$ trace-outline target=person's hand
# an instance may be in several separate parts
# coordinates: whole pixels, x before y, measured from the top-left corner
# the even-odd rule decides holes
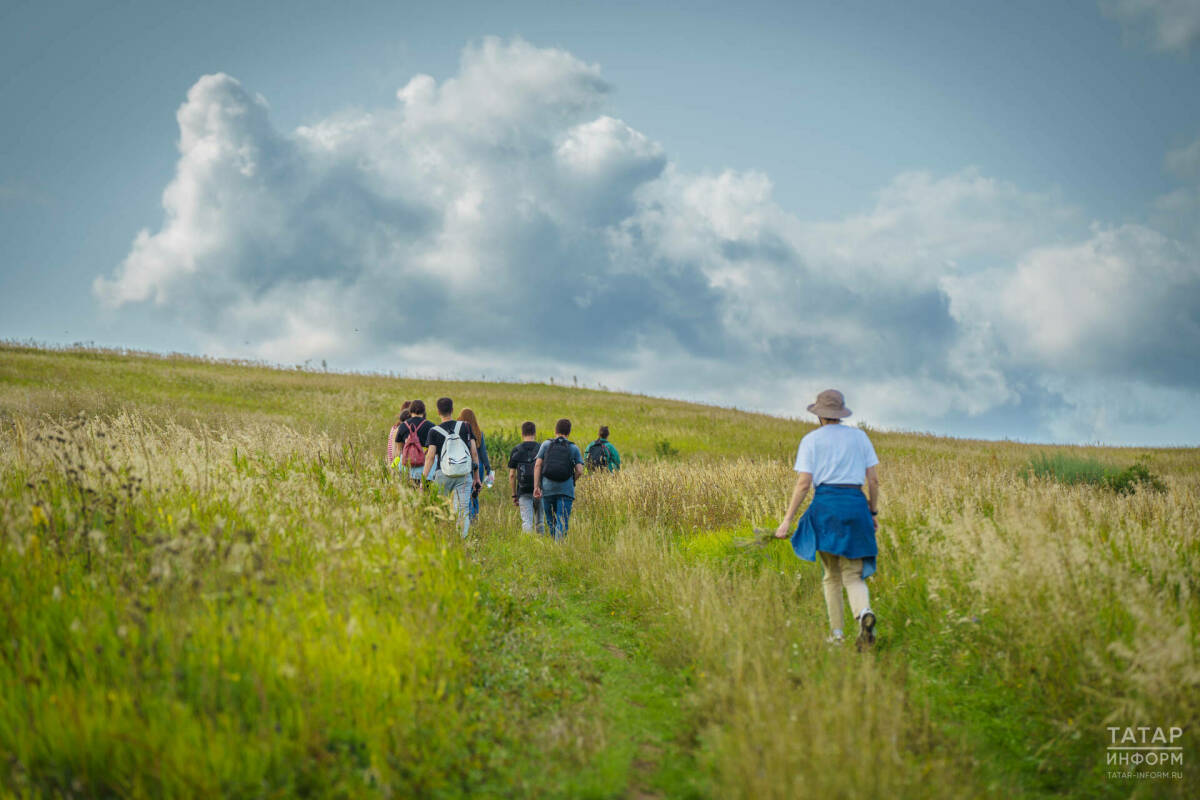
[[[774,537],[778,539],[783,539],[790,538],[791,534],[790,525],[785,522],[779,525],[774,534]]]
[[[533,492],[533,496],[535,499],[539,499],[543,497],[543,493],[541,487],[535,487]]]
[[[482,484],[478,477],[475,477],[473,481],[473,492],[477,494],[480,491]]]
[[[874,530],[878,532],[879,525],[878,518],[874,516],[872,516],[872,521],[874,526]]]
[[[519,508],[519,502],[518,497],[514,495],[511,499],[514,506],[518,506]]]

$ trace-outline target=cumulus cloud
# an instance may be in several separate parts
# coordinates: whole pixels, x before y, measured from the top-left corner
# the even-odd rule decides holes
[[[1053,371],[1059,376],[1127,378],[1200,389],[1200,371],[1194,369],[1196,352],[1200,352],[1200,260],[1179,243],[1146,226],[1129,224],[1109,229],[1096,227],[1088,240],[1068,245],[1034,248],[1011,269],[993,269],[965,278],[947,277],[943,282],[955,317],[963,326],[987,329],[1010,363]]]
[[[1197,401],[1186,354],[1198,347],[1196,250],[1148,226],[1092,227],[1054,194],[1031,192],[968,168],[950,175],[905,172],[879,191],[868,211],[839,220],[810,223],[778,206],[769,177],[758,172],[687,173],[675,167],[660,144],[612,114],[601,71],[566,52],[487,38],[464,51],[457,76],[441,81],[419,74],[399,90],[393,107],[338,115],[286,133],[272,126],[267,102],[226,74],[204,76],[178,111],[180,159],[163,197],[164,219],[158,231],[140,231],[122,265],[93,284],[98,299],[112,307],[139,305],[160,309],[196,332],[208,352],[290,361],[329,359],[334,365],[401,370],[429,376],[562,377],[798,415],[818,390],[837,384],[849,393],[861,415],[879,424],[945,430],[945,420],[994,420],[997,427],[958,428],[1000,434],[1015,416],[1035,419],[1028,435],[1113,436],[1129,403],[1110,412],[1100,391],[1086,400],[1063,375],[1169,389]],[[1093,420],[1086,435],[1062,420]]]
[[[1101,7],[1105,14],[1120,21],[1128,33],[1157,50],[1168,52],[1185,52],[1200,39],[1200,4],[1192,0],[1102,0]]]

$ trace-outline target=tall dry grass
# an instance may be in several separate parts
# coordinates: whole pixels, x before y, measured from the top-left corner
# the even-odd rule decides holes
[[[970,720],[938,705],[948,700],[938,683],[949,682],[966,705],[989,702],[991,692],[1030,716],[1023,738],[1007,744],[1034,775],[1030,789],[1123,795],[1130,787],[1105,777],[1106,726],[1194,726],[1200,718],[1196,585],[1200,571],[1200,476],[1187,456],[1164,459],[1166,491],[1121,495],[1095,488],[1025,480],[1004,446],[965,448],[959,459],[929,458],[919,451],[890,459],[885,445],[880,571],[871,584],[882,639],[873,658],[828,648],[818,568],[795,559],[783,542],[749,559],[731,546],[736,532],[775,521],[795,475],[782,465],[739,460],[698,464],[649,464],[581,480],[569,542],[549,555],[563,573],[583,575],[675,633],[664,636],[661,657],[699,665],[709,758],[723,796],[955,796],[988,794],[1014,777],[997,768],[983,780],[968,779],[978,741],[954,732]],[[1194,770],[1186,780],[1159,783],[1150,791],[1185,796],[1198,781]],[[1199,750],[1190,740],[1184,758],[1193,760]],[[501,509],[490,523],[510,526]],[[986,682],[970,686],[976,671]]]
[[[594,693],[560,681],[585,641],[524,639],[519,623],[534,603],[566,602],[567,591],[644,632],[646,682],[679,678],[682,748],[703,781],[666,784],[663,793],[687,796],[703,785],[718,797],[1075,795],[1188,797],[1200,794],[1196,741],[1199,706],[1200,459],[1195,451],[1070,450],[1119,469],[1141,455],[1166,490],[1128,494],[1022,476],[1036,448],[1014,443],[961,442],[920,435],[871,433],[883,462],[879,573],[870,581],[880,640],[871,655],[828,647],[819,567],[796,560],[785,543],[740,551],[733,540],[777,521],[794,480],[788,460],[806,425],[748,416],[725,442],[732,412],[661,401],[528,386],[447,385],[90,355],[4,352],[0,380],[0,783],[17,795],[207,796],[257,794],[436,796],[639,792],[645,781],[621,784],[613,724]],[[459,547],[443,501],[407,491],[384,474],[378,454],[392,398],[477,391],[471,400],[487,429],[571,414],[580,426],[622,420],[627,469],[581,480],[570,537],[561,546],[517,532],[516,512],[499,491],[488,493],[472,546]],[[1106,776],[1107,725],[1184,727],[1184,780],[1146,783]],[[565,588],[539,599],[497,590],[498,564],[534,585]],[[571,781],[609,758],[600,783]],[[668,439],[682,454],[654,459],[654,443]],[[586,686],[603,686],[606,675],[587,675]]]

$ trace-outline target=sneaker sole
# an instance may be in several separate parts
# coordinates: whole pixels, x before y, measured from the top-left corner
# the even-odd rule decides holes
[[[857,640],[857,646],[860,651],[872,647],[875,641],[874,629],[876,622],[875,615],[871,612],[866,612],[860,621],[861,630]]]

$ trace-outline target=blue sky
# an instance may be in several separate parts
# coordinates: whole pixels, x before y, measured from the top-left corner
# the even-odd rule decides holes
[[[357,3],[317,4],[7,3],[0,12],[0,243],[0,337],[192,352],[450,376],[556,377],[797,415],[827,384],[842,387],[863,418],[880,425],[959,435],[1138,444],[1200,442],[1200,76],[1200,4],[1179,0],[1118,0],[1098,3]]]

